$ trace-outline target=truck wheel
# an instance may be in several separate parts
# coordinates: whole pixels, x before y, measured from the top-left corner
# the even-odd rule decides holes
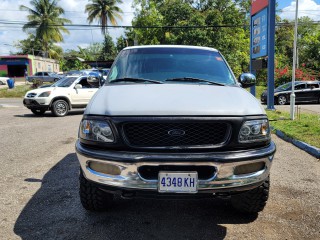
[[[31,109],[32,113],[36,115],[43,115],[46,111],[47,110],[39,109]]]
[[[250,214],[257,213],[263,210],[265,206],[268,199],[269,193],[269,182],[270,184],[269,178],[258,187],[240,194],[235,195],[231,197],[231,203],[234,208],[241,212]]]
[[[58,117],[62,117],[66,115],[67,115],[68,111],[69,111],[69,107],[68,103],[64,100],[56,100],[52,105],[52,112],[54,116]]]
[[[113,200],[113,195],[109,193],[103,191],[90,182],[85,178],[81,169],[80,170],[79,179],[80,185],[79,192],[81,203],[84,208],[89,211],[95,211],[99,212],[107,210],[110,205],[112,204]]]

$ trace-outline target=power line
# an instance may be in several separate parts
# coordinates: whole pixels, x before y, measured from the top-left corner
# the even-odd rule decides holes
[[[129,25],[107,26],[105,27],[109,29],[122,28],[146,29],[150,28],[151,29],[188,29],[209,28],[247,28],[251,26],[248,24],[240,24],[236,25],[226,24],[222,24],[220,25],[196,25],[190,26],[192,25],[180,26],[156,26],[152,25],[148,26]],[[68,28],[68,30],[85,30],[84,28],[90,29],[95,28],[101,28],[101,25],[77,24],[64,24],[66,25],[58,24],[47,25],[50,27],[63,27],[61,26]],[[14,21],[0,20],[0,24],[6,25],[10,25],[10,27],[22,26],[26,23],[19,21]],[[294,25],[294,23],[292,22],[282,22],[275,24],[278,26],[287,26]],[[306,23],[304,22],[299,23],[299,25],[305,25],[312,24],[316,25],[320,24],[320,21],[311,21]],[[80,28],[78,29],[73,29],[73,27]],[[39,26],[36,26],[32,28],[36,28]]]

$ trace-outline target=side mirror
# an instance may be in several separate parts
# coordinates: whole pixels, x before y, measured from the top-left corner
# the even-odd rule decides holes
[[[100,86],[103,86],[106,80],[102,77],[100,81]]]
[[[253,74],[249,73],[244,73],[239,76],[239,79],[238,79],[241,84],[243,88],[246,88],[254,86],[256,83],[256,78]]]
[[[98,76],[93,75],[89,75],[87,78],[87,82],[92,86],[96,88],[98,88],[100,85],[100,77]]]
[[[82,85],[80,84],[76,84],[74,88],[77,89],[82,89]]]

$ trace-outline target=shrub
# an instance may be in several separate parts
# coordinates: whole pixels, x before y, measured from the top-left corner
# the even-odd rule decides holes
[[[32,82],[33,83],[31,87],[31,88],[35,89],[41,86],[42,84],[43,86],[43,80],[39,79],[33,79]]]

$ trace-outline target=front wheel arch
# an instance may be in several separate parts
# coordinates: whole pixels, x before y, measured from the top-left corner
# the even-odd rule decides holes
[[[52,110],[52,106],[55,101],[59,100],[63,100],[67,102],[69,107],[68,111],[69,110],[72,110],[72,106],[71,103],[67,97],[63,97],[59,96],[61,97],[56,97],[52,99],[49,106],[50,108],[50,110]]]

